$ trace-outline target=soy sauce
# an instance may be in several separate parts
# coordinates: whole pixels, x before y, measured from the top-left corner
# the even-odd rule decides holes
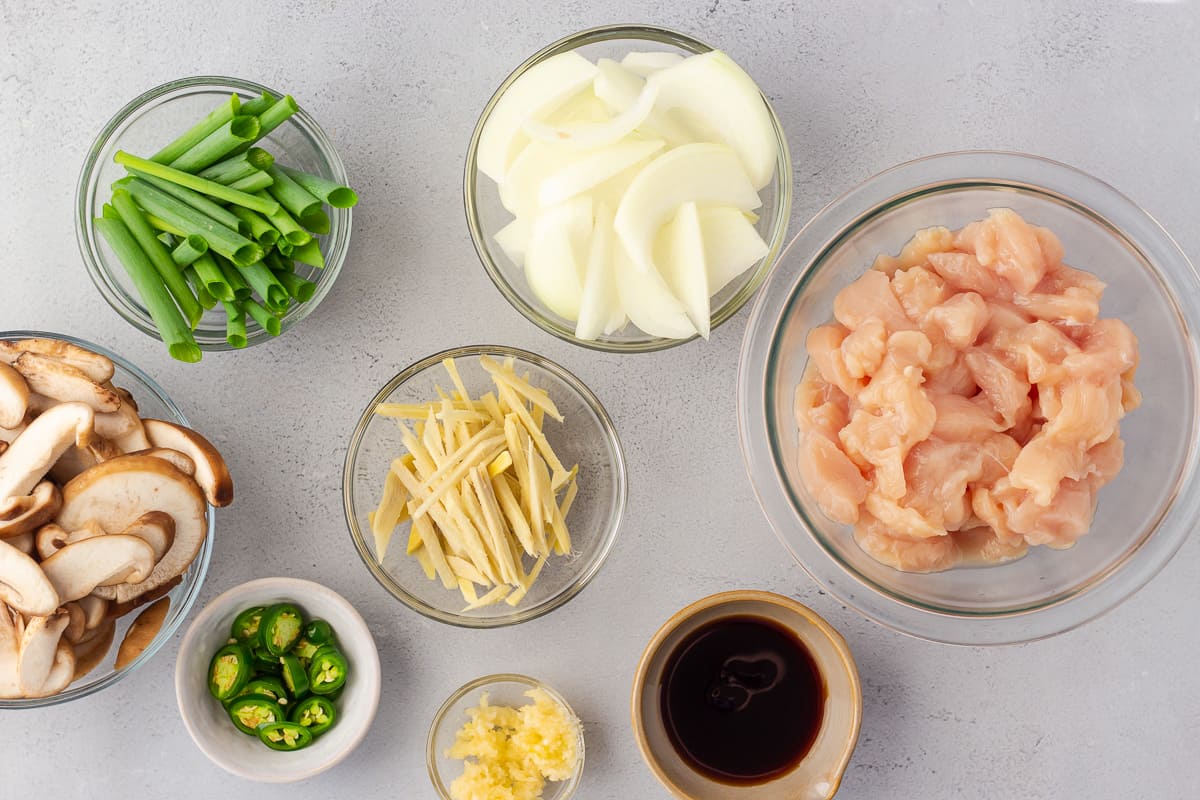
[[[811,653],[795,635],[771,619],[746,615],[717,618],[694,631],[673,650],[664,669],[661,696],[661,712],[670,741],[681,758],[699,773],[725,784],[746,785],[765,783],[792,770],[807,754],[820,730],[826,694],[825,684]]]

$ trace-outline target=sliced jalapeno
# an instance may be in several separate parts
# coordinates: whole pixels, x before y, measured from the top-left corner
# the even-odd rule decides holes
[[[319,645],[312,642],[302,635],[297,641],[292,650],[292,654],[296,655],[300,660],[303,665],[307,668],[308,664],[319,648]]]
[[[265,696],[282,705],[288,704],[288,696],[283,684],[279,679],[272,677],[257,677],[248,682],[241,692],[239,696],[254,694]]]
[[[344,655],[334,648],[329,646],[321,647],[310,661],[308,675],[311,690],[314,694],[323,695],[328,695],[340,688],[345,682],[347,677],[348,665]]]
[[[278,657],[288,652],[299,638],[303,625],[303,619],[297,607],[288,603],[282,603],[270,607],[264,612],[260,624],[260,640],[262,644],[271,655]]]
[[[273,655],[260,645],[254,647],[251,651],[254,672],[258,675],[263,676],[279,676],[281,673],[281,666],[279,662],[279,657]]]
[[[318,646],[329,644],[333,644],[335,640],[335,635],[332,626],[326,621],[322,619],[312,619],[305,625],[303,633],[304,639]]]
[[[243,732],[255,736],[260,725],[284,721],[286,716],[278,702],[270,697],[258,694],[249,694],[236,698],[229,706],[229,714],[236,727]]]
[[[313,739],[312,734],[309,729],[294,723],[281,721],[261,725],[257,730],[258,735],[261,741],[272,749],[282,751],[292,751],[301,749],[311,744]]]
[[[245,610],[238,614],[231,627],[231,634],[236,641],[252,642],[257,639],[261,618],[265,607],[254,607]]]
[[[283,682],[292,698],[300,699],[310,691],[310,682],[305,669],[298,657],[293,654],[287,654],[280,658]]]
[[[289,721],[306,728],[315,737],[320,735],[330,728],[336,720],[337,713],[333,704],[328,698],[319,696],[312,696],[299,702],[292,710],[289,715]]]
[[[210,663],[209,678],[210,693],[217,699],[223,702],[236,696],[250,679],[252,671],[249,652],[242,643],[225,644],[218,650]]]

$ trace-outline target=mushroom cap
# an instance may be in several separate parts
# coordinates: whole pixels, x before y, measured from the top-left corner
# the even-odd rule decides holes
[[[11,365],[23,376],[31,391],[62,402],[83,402],[97,412],[116,412],[121,404],[121,399],[114,391],[93,380],[82,370],[58,359],[24,351]]]
[[[115,663],[115,670],[123,669],[134,661],[150,644],[157,635],[164,622],[170,606],[170,597],[162,597],[142,611],[127,630],[119,648]]]
[[[28,385],[18,371],[8,364],[0,362],[0,427],[12,428],[21,424],[28,410],[28,404],[30,392]]]
[[[129,455],[111,459],[86,470],[63,487],[64,502],[57,521],[68,530],[90,520],[98,523],[106,530],[123,531],[142,514],[152,510],[165,512],[171,516],[175,525],[175,538],[167,553],[155,566],[149,577],[139,583],[98,589],[96,595],[121,603],[159,586],[184,572],[198,553],[207,532],[206,502],[197,482],[161,458]]]
[[[73,680],[83,677],[103,661],[112,644],[115,634],[115,621],[110,620],[100,627],[88,632],[89,636],[73,645],[75,657],[75,666]]]
[[[67,531],[56,523],[45,524],[39,529],[35,537],[35,547],[39,558],[43,561],[53,555],[68,544],[97,536],[106,535],[105,531],[92,521],[75,531]]]
[[[51,481],[43,481],[36,486],[31,494],[12,498],[6,501],[0,500],[0,538],[9,538],[33,531],[44,525],[58,513],[62,504],[62,496],[58,486]]]
[[[23,614],[34,616],[52,615],[60,603],[56,590],[39,565],[28,555],[5,541],[0,539],[0,600]]]
[[[26,623],[20,646],[20,656],[18,670],[18,677],[21,693],[27,697],[44,696],[43,691],[56,661],[62,635],[69,622],[69,615],[64,609],[49,615],[33,616]],[[71,673],[73,674],[73,655]]]
[[[155,555],[155,563],[161,560],[170,549],[175,537],[175,523],[170,514],[162,511],[149,511],[137,518],[121,533],[139,538],[151,545]]]
[[[138,537],[121,534],[110,534],[86,539],[68,544],[41,563],[41,569],[54,587],[62,602],[80,599],[102,586],[113,586],[127,582],[137,583],[146,579],[154,568],[154,551],[150,544]]]
[[[10,445],[9,449],[0,457],[0,500],[29,494],[70,445],[86,446],[92,438],[94,411],[85,404],[69,402],[58,405],[35,418]]]
[[[233,501],[234,489],[232,479],[223,458],[213,445],[204,437],[192,430],[163,420],[145,419],[143,423],[146,434],[153,446],[177,450],[187,455],[195,465],[195,480],[204,491],[208,502],[217,507],[227,506]]]
[[[182,472],[190,476],[194,477],[196,467],[192,459],[180,451],[163,447],[150,447],[145,449],[130,452],[129,455],[141,455],[159,458],[166,460]]]
[[[102,384],[111,380],[114,374],[114,366],[111,360],[102,355],[62,340],[45,338],[30,338],[19,340],[0,340],[0,362],[11,364],[25,352],[47,356],[66,363],[85,373],[91,380]]]

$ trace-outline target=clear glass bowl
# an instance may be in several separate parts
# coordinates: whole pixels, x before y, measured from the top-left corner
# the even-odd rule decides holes
[[[101,664],[59,694],[43,698],[19,699],[0,699],[0,709],[33,708],[60,704],[91,695],[134,673],[150,660],[172,637],[186,617],[199,595],[212,553],[215,528],[215,507],[207,507],[207,532],[200,550],[177,586],[168,593],[170,601],[168,614],[157,635],[140,655],[127,668],[117,671],[112,666],[116,651],[130,624],[138,615],[139,609],[119,619],[113,641],[108,654]],[[188,423],[183,413],[155,381],[135,366],[118,355],[98,345],[67,335],[34,331],[17,330],[0,332],[0,339],[50,338],[65,341],[106,356],[116,366],[112,383],[129,391],[137,402],[140,416],[167,420],[187,427]]]
[[[388,382],[367,405],[351,437],[343,474],[343,503],[351,537],[363,561],[383,587],[415,611],[437,620],[466,627],[489,628],[524,622],[555,610],[575,596],[595,576],[613,547],[625,507],[628,484],[624,456],[613,424],[595,395],[566,369],[533,353],[503,346],[484,345],[463,347],[432,355],[410,366]],[[466,612],[462,595],[428,579],[415,559],[405,554],[409,523],[397,528],[382,563],[378,557],[367,514],[377,507],[390,462],[405,452],[396,420],[375,414],[375,409],[384,402],[422,403],[437,398],[436,387],[452,388],[441,360],[454,357],[467,390],[474,397],[492,389],[492,381],[477,359],[484,353],[498,359],[514,357],[519,375],[529,371],[531,383],[546,390],[566,420],[561,424],[547,418],[544,433],[565,466],[579,464],[579,491],[568,518],[573,551],[565,557],[551,556],[528,595],[514,608],[503,602]]]
[[[102,237],[94,230],[93,221],[111,196],[111,184],[127,173],[111,159],[118,149],[144,156],[153,153],[196,122],[234,92],[247,100],[269,90],[276,97],[284,94],[244,79],[201,75],[170,82],[150,90],[129,102],[106,124],[90,148],[81,171],[77,187],[76,234],[85,265],[100,294],[126,321],[150,337],[161,338],[122,264]],[[282,164],[344,184],[348,181],[344,165],[326,134],[302,107],[288,121],[267,135],[261,144]],[[327,265],[322,269],[296,262],[296,274],[317,284],[314,296],[306,303],[293,303],[281,320],[281,334],[312,313],[328,293],[342,268],[350,242],[352,210],[324,207],[331,223],[329,234],[317,237]],[[226,341],[226,317],[219,307],[204,314],[194,334],[198,347],[209,352],[234,349]],[[253,319],[247,317],[247,347],[275,338],[262,329]]]
[[[468,719],[467,711],[478,705],[482,693],[488,693],[490,705],[518,707],[531,702],[524,694],[531,689],[543,689],[553,700],[565,708],[570,715],[576,716],[567,701],[553,688],[535,679],[520,674],[496,674],[479,678],[463,686],[448,698],[436,714],[430,728],[427,743],[427,767],[432,782],[441,800],[452,800],[449,790],[450,783],[461,773],[462,762],[445,756],[446,750],[454,743],[457,732]],[[582,776],[585,757],[585,744],[582,726],[580,724],[579,758],[573,775],[566,781],[548,782],[541,800],[570,800],[575,794]]]
[[[793,240],[759,296],[748,322],[739,368],[738,419],[744,458],[760,503],[778,536],[806,570],[838,598],[879,623],[929,640],[976,645],[1034,640],[1071,629],[1118,605],[1151,579],[1180,547],[1200,513],[1197,469],[1200,420],[1197,415],[1198,345],[1196,331],[1200,321],[1200,280],[1184,253],[1152,217],[1110,186],[1068,166],[1025,154],[963,151],[902,164],[867,181],[827,206]],[[917,229],[934,225],[958,227],[1002,206],[1054,231],[1064,243],[1067,263],[1096,273],[1107,285],[1101,315],[1126,320],[1138,337],[1142,359],[1136,378],[1145,403],[1121,422],[1126,462],[1118,478],[1100,491],[1098,509],[1089,533],[1068,551],[1036,547],[1021,561],[988,568],[961,568],[934,574],[908,574],[881,565],[858,548],[846,527],[830,521],[820,511],[799,477],[793,394],[807,360],[804,347],[807,331],[830,320],[835,293],[867,270],[877,253],[896,253]]]
[[[646,25],[612,25],[583,30],[552,43],[528,58],[501,84],[483,110],[470,141],[464,172],[464,198],[467,220],[474,246],[490,278],[508,301],[536,326],[566,341],[596,350],[615,352],[645,352],[666,349],[692,340],[651,337],[630,324],[616,333],[587,341],[574,336],[574,323],[551,312],[530,289],[522,268],[512,262],[495,241],[494,235],[513,218],[503,206],[495,183],[477,169],[477,151],[481,132],[501,95],[532,66],[553,56],[573,50],[590,59],[621,57],[632,50],[650,49],[690,55],[711,51],[714,47],[684,34],[665,28]],[[769,247],[767,255],[756,265],[734,280],[712,299],[712,326],[713,330],[733,316],[756,291],[782,252],[792,204],[792,168],[786,137],[767,97],[763,97],[774,126],[778,154],[775,173],[771,183],[759,193],[763,202],[757,227]]]

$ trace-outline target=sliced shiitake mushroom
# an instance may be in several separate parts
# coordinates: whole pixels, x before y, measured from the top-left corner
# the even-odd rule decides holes
[[[146,649],[156,636],[164,623],[170,604],[170,597],[163,597],[142,611],[127,630],[119,648],[115,664],[117,670],[123,669],[131,663]]]
[[[150,544],[134,535],[109,534],[90,538],[68,544],[41,563],[41,569],[54,587],[61,602],[80,599],[98,588],[128,583],[138,583],[146,579],[154,568],[154,551]]]
[[[0,362],[0,427],[13,428],[21,424],[25,418],[27,412],[30,392],[28,385],[19,372],[10,365]]]
[[[106,532],[93,521],[90,521],[77,531],[67,531],[59,525],[55,523],[48,524],[39,529],[35,537],[35,548],[40,559],[44,561],[68,544],[97,536],[104,536]]]
[[[102,437],[94,436],[84,449],[76,446],[69,447],[55,463],[49,473],[49,477],[61,485],[65,484],[82,472],[98,463],[122,455],[121,449],[114,443]]]
[[[57,485],[51,481],[43,481],[34,488],[31,494],[0,500],[0,538],[9,538],[33,531],[50,521],[61,510],[62,496]]]
[[[124,453],[145,449],[151,447],[136,409],[123,402],[116,411],[96,414],[95,429],[97,434],[113,442]]]
[[[32,616],[26,623],[20,646],[20,656],[18,668],[18,679],[21,693],[27,697],[41,697],[58,659],[59,647],[63,632],[69,623],[69,615],[64,609],[49,615]],[[73,654],[70,674],[73,674]]]
[[[102,384],[112,379],[115,369],[111,360],[102,355],[62,340],[45,338],[30,338],[18,340],[0,340],[0,362],[11,364],[24,353],[32,353],[52,358],[65,363],[85,373],[89,378],[97,383]]]
[[[96,595],[121,603],[159,586],[185,571],[199,551],[207,531],[205,499],[196,481],[162,459],[145,456],[123,456],[97,464],[63,486],[64,503],[57,522],[68,530],[92,519],[108,530],[123,530],[146,511],[155,510],[169,514],[175,522],[175,538],[169,550],[145,581],[96,589]]]
[[[19,614],[0,601],[0,699],[16,698],[21,696],[19,677],[20,642],[23,632],[17,623],[21,618]]]
[[[82,402],[98,412],[114,412],[121,406],[120,396],[91,379],[86,373],[77,367],[55,358],[25,351],[12,362],[12,366],[23,376],[31,391],[62,402]]]
[[[63,608],[68,614],[69,620],[68,624],[63,633],[63,638],[70,643],[74,643],[80,640],[86,631],[86,617],[81,606],[77,602],[73,601],[65,604]]]
[[[192,459],[180,451],[169,448],[157,447],[152,447],[127,454],[132,455],[143,455],[163,459],[187,475],[194,477],[196,468]]]
[[[182,583],[182,575],[178,575],[163,584],[153,589],[147,591],[129,600],[119,603],[110,603],[106,610],[106,619],[114,620],[124,616],[144,605],[155,601],[165,596]]]
[[[82,598],[78,601],[85,615],[85,627],[89,633],[103,624],[107,618],[107,612],[109,604],[107,600],[91,594]]]
[[[195,464],[195,480],[203,490],[209,503],[217,507],[228,506],[233,500],[233,483],[226,464],[214,446],[204,437],[192,430],[163,420],[145,419],[143,424],[147,437],[154,446],[173,449],[186,454]]]
[[[84,447],[88,445],[93,433],[94,411],[83,403],[62,403],[35,418],[10,445],[9,449],[0,457],[0,501],[29,494],[68,447],[74,445]]]
[[[54,613],[60,603],[56,590],[40,566],[28,555],[4,540],[0,540],[0,600],[21,613],[32,616],[46,616]]]

